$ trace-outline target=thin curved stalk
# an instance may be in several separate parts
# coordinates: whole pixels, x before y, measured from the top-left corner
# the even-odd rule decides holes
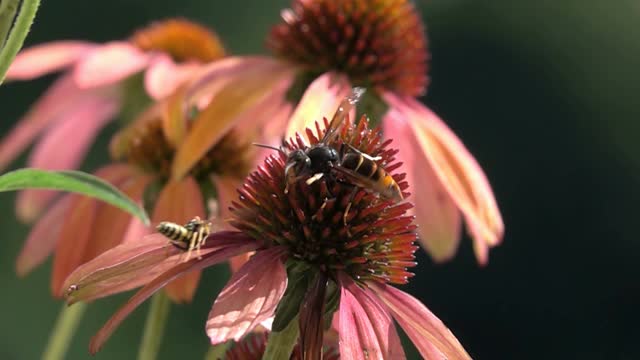
[[[33,22],[41,0],[23,0],[18,15],[6,42],[0,53],[0,86],[4,80],[7,71],[11,63],[21,48]]]
[[[84,303],[78,303],[71,306],[64,304],[62,309],[57,319],[53,330],[51,333],[49,340],[42,357],[43,360],[61,360],[66,358],[66,353],[70,343],[75,333],[81,319],[88,305]]]
[[[0,51],[4,45],[10,30],[13,24],[13,21],[19,5],[19,0],[2,0],[0,3]]]
[[[154,295],[152,298],[145,325],[142,342],[141,343],[138,354],[138,360],[153,360],[157,359],[161,344],[164,331],[168,318],[171,303],[165,292],[161,291]]]

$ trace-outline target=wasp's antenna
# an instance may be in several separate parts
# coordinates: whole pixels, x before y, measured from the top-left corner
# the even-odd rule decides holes
[[[280,147],[275,147],[270,145],[257,143],[252,143],[252,145],[259,147],[265,148],[277,151],[282,153],[286,155],[285,151]]]

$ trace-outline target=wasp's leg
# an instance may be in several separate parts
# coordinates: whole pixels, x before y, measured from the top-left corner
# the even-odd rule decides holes
[[[287,179],[284,191],[284,194],[288,194],[289,190],[289,185],[300,180],[305,176],[303,175],[299,175],[301,176],[297,176],[291,179]]]
[[[343,216],[343,223],[345,227],[347,230],[347,235],[352,238],[352,235],[347,224],[347,220],[350,209],[352,207],[353,201],[358,191],[355,187],[354,189],[351,193],[349,201],[345,209]]]
[[[324,175],[324,173],[318,173],[314,175],[313,176],[306,180],[306,184],[309,185],[313,184],[316,181],[321,179]]]
[[[316,221],[318,214],[326,208],[328,200],[326,197],[321,206],[315,213],[312,217],[312,220]]]
[[[376,156],[374,157],[368,154],[361,151],[354,147],[350,144],[346,144],[350,149],[358,153],[364,157],[372,161],[377,161],[382,160],[382,157],[380,156]]]
[[[202,227],[198,230],[198,239],[196,245],[196,255],[199,260],[202,258],[201,253],[201,247],[204,243],[205,238],[205,229],[206,228]]]

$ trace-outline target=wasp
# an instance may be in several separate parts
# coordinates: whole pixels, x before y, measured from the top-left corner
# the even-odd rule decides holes
[[[157,225],[157,231],[169,239],[171,244],[178,248],[188,252],[187,259],[189,258],[191,253],[194,249],[198,251],[205,242],[207,237],[211,232],[211,222],[202,220],[197,216],[183,226],[172,222],[162,222]]]
[[[308,177],[306,181],[308,185],[332,173],[337,173],[347,180],[347,182],[378,194],[384,198],[399,201],[403,200],[402,192],[396,181],[377,163],[382,157],[374,157],[362,152],[347,144],[340,147],[339,152],[333,145],[334,141],[338,135],[341,126],[364,92],[364,88],[354,88],[351,95],[343,100],[326,129],[324,135],[318,143],[303,149],[298,149],[288,154],[284,171],[286,180],[285,194],[289,187],[302,178]]]

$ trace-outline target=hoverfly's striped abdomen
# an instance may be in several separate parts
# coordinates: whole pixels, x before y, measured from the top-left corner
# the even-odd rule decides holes
[[[396,181],[381,167],[371,157],[359,152],[348,152],[343,157],[340,166],[353,172],[358,175],[356,179],[350,179],[355,180],[360,177],[362,184],[356,184],[376,192],[385,198],[399,201],[403,199],[402,191]]]

